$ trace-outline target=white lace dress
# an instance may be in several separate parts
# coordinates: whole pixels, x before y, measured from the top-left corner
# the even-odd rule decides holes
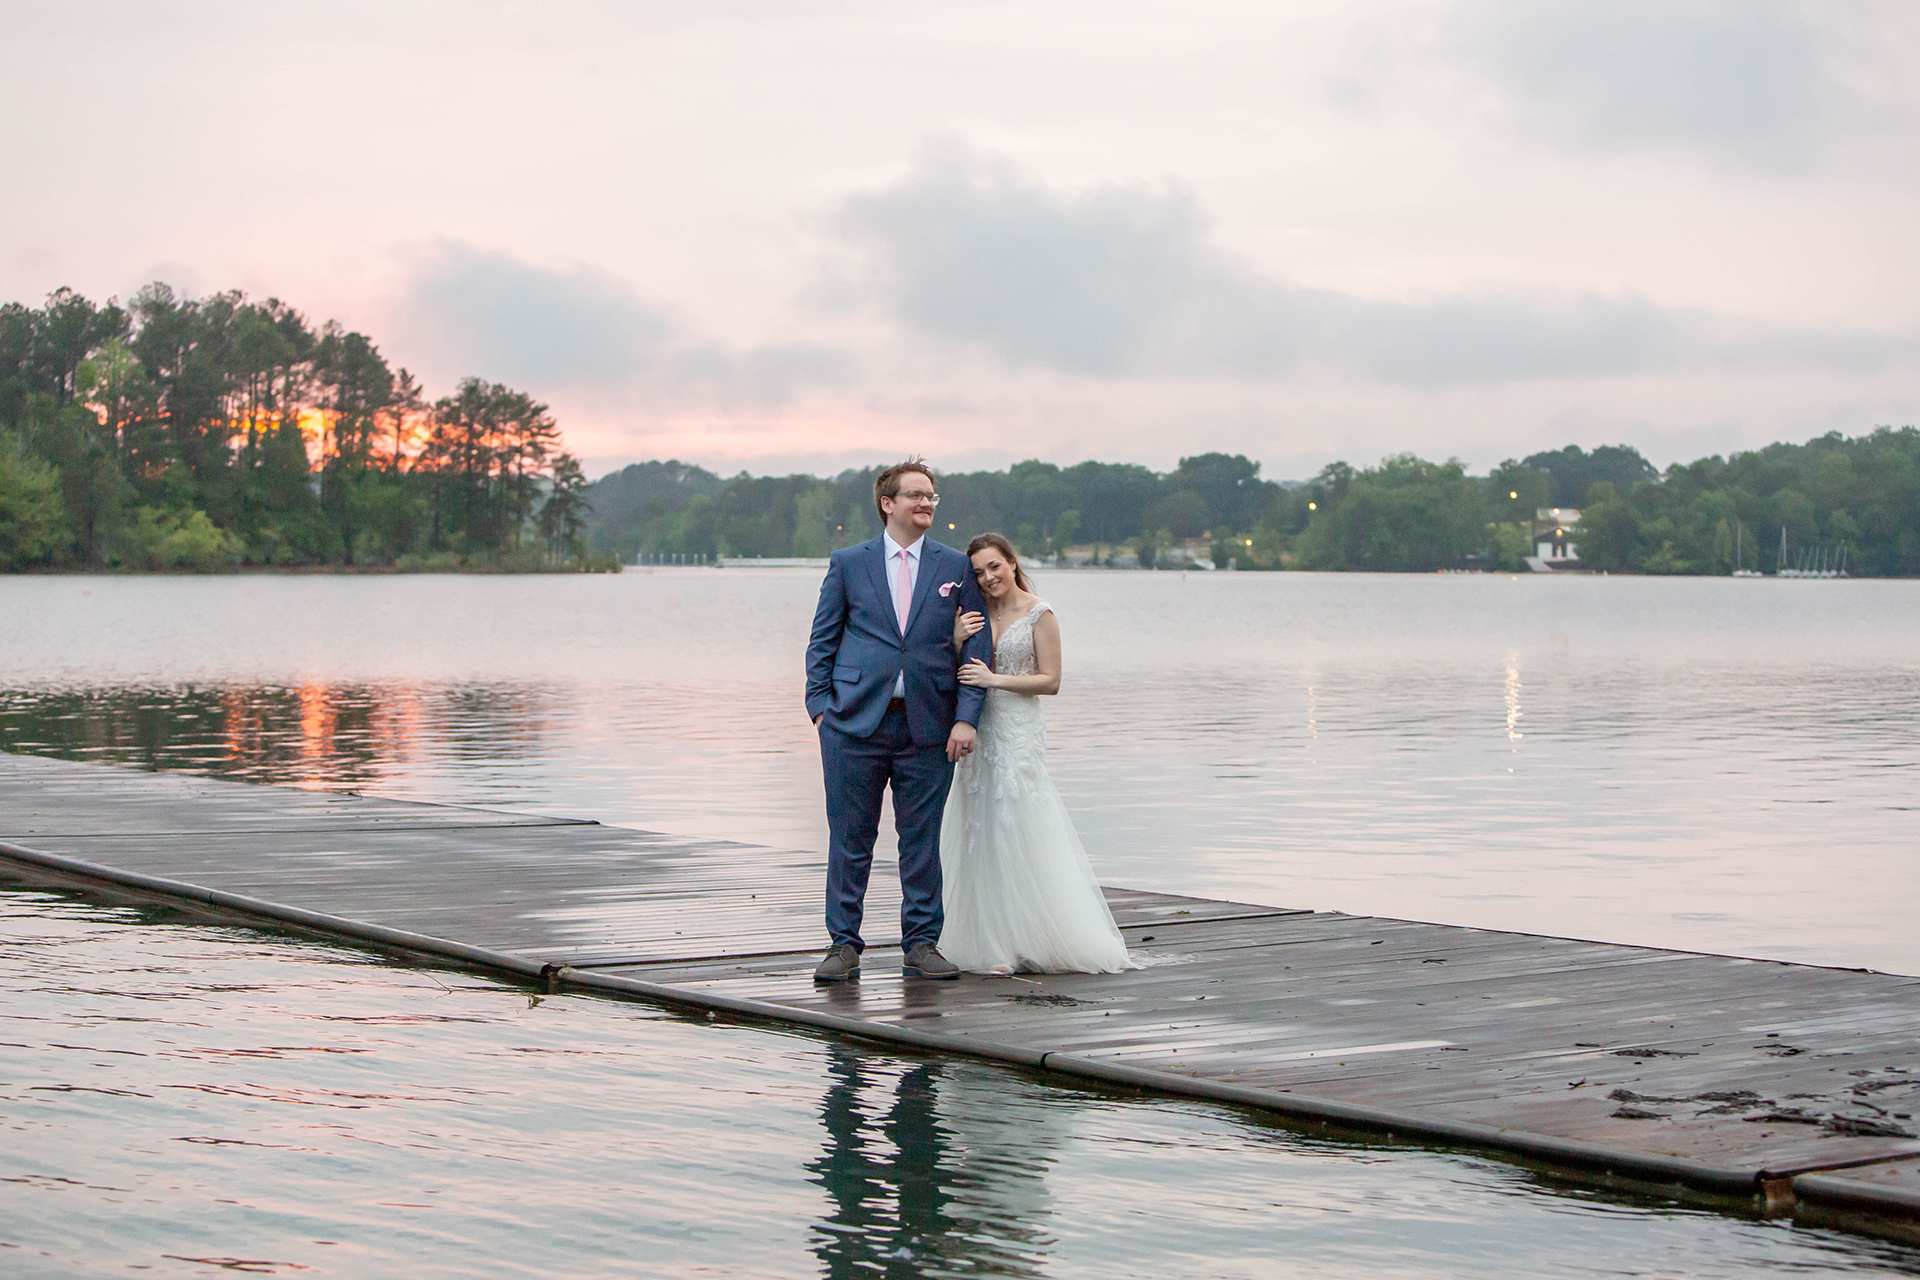
[[[1045,766],[1045,722],[1038,696],[991,688],[979,721],[976,750],[957,765],[940,833],[945,922],[938,946],[961,969],[979,972],[1117,972],[1133,966],[1074,826]],[[1043,601],[1005,630],[995,647],[995,670],[1003,675],[1037,674],[1033,625],[1051,607]]]

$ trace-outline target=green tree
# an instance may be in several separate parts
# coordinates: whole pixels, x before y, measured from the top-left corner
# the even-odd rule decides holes
[[[1733,570],[1734,538],[1731,522],[1724,517],[1715,523],[1708,555],[1708,571],[1717,574],[1731,574]]]
[[[64,405],[76,398],[78,369],[89,353],[104,342],[121,335],[127,327],[127,317],[116,304],[101,309],[69,288],[62,288],[49,295],[43,308],[37,313],[33,339],[33,363],[45,389],[52,393],[57,403]]]
[[[540,511],[539,526],[550,556],[556,562],[586,559],[586,546],[583,534],[590,506],[583,496],[587,483],[579,461],[572,453],[561,452],[553,459],[551,487]]]
[[[36,456],[52,464],[59,471],[66,531],[70,540],[54,550],[55,563],[103,564],[123,519],[123,505],[130,493],[100,419],[92,409],[80,403],[59,404],[52,395],[34,393],[28,400],[24,444]]]
[[[1056,517],[1052,542],[1056,552],[1063,552],[1074,543],[1080,528],[1080,515],[1077,509],[1069,508],[1064,510]]]
[[[1630,495],[1638,484],[1657,479],[1659,474],[1637,450],[1625,445],[1597,447],[1589,454],[1578,446],[1571,444],[1560,450],[1537,453],[1524,458],[1523,466],[1550,474],[1552,481],[1549,500],[1539,505],[1579,508],[1590,499],[1587,492],[1596,482],[1610,483],[1620,495]]]
[[[791,551],[795,557],[817,558],[827,556],[836,544],[837,525],[841,523],[836,494],[830,486],[823,484],[803,492],[796,501],[795,523]]]
[[[459,549],[477,549],[497,545],[501,530],[494,481],[501,459],[501,421],[505,405],[513,394],[508,388],[476,378],[463,379],[453,395],[438,400],[433,406],[431,433],[418,464],[439,478],[436,496],[446,500],[435,503],[435,541],[446,540]]]
[[[1625,572],[1640,568],[1641,552],[1639,545],[1641,518],[1637,510],[1619,495],[1611,483],[1602,481],[1591,486],[1574,537],[1583,565],[1595,569],[1613,572]]]
[[[335,543],[345,563],[354,564],[365,548],[373,487],[368,481],[375,441],[394,397],[394,375],[370,338],[331,323],[324,328],[310,359],[320,408],[326,429],[320,506],[332,524]]]
[[[238,539],[217,527],[204,511],[177,512],[149,506],[138,508],[130,535],[130,546],[134,561],[138,566],[154,570],[188,569],[204,573],[231,568],[239,561],[242,549]]]
[[[1184,540],[1198,536],[1207,529],[1209,512],[1205,502],[1195,491],[1182,489],[1174,492],[1154,507],[1153,523],[1169,531],[1174,539]]]
[[[1527,559],[1532,553],[1532,544],[1527,529],[1516,523],[1503,522],[1490,525],[1488,532],[1488,568],[1498,571],[1513,572],[1528,569]]]
[[[1510,457],[1493,470],[1488,477],[1488,508],[1494,520],[1512,524],[1531,525],[1539,509],[1553,506],[1553,476]]]
[[[46,564],[65,538],[58,469],[27,452],[16,433],[0,431],[0,568],[15,570]]]
[[[133,424],[152,409],[155,393],[144,367],[134,353],[121,338],[115,337],[105,342],[77,366],[76,377],[79,398],[95,409],[118,461],[124,466],[130,441],[128,437]]]
[[[217,568],[235,555],[259,563],[355,562],[434,554],[499,563],[537,522],[549,466],[560,447],[556,422],[531,396],[476,379],[428,412],[423,391],[407,371],[391,371],[371,338],[329,322],[316,333],[300,312],[274,298],[255,303],[236,291],[189,299],[157,281],[140,290],[129,307],[97,306],[70,290],[57,291],[38,309],[11,302],[0,307],[0,428],[12,433],[22,475],[56,474],[62,490],[60,534],[37,552],[47,563]],[[412,457],[423,424],[432,432]]]
[[[1345,477],[1344,492],[1327,485],[1328,501],[1314,514],[1300,546],[1305,567],[1373,571],[1424,571],[1461,566],[1484,546],[1486,521],[1483,484],[1469,477],[1458,459],[1439,465],[1407,454],[1386,458],[1379,467]]]
[[[1152,569],[1160,567],[1166,550],[1172,541],[1171,534],[1165,530],[1150,530],[1139,533],[1134,542],[1134,549],[1139,567],[1143,569]]]
[[[1278,486],[1259,479],[1260,464],[1241,456],[1216,452],[1181,458],[1175,471],[1168,476],[1166,484],[1174,493],[1189,492],[1199,499],[1202,510],[1195,533],[1209,527],[1221,530],[1250,527],[1255,523],[1278,491]],[[1176,536],[1191,537],[1195,534],[1180,534],[1175,526]]]

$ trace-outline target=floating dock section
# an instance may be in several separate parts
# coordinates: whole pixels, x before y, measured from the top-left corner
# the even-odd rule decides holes
[[[1111,889],[1112,909],[1142,969],[1119,975],[973,976],[942,984],[903,979],[897,945],[870,946],[859,981],[819,988],[810,973],[823,944],[821,855],[671,836],[582,822],[0,754],[0,876],[18,884],[80,886],[166,900],[508,974],[549,989],[636,998],[933,1052],[990,1058],[1063,1078],[1261,1109],[1313,1130],[1498,1152],[1569,1175],[1916,1241],[1920,1230],[1920,978]],[[875,872],[867,920],[881,930],[897,917],[897,887],[885,866]]]

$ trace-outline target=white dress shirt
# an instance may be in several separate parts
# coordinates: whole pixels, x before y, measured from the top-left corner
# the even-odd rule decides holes
[[[903,548],[887,532],[882,534],[886,549],[886,576],[887,588],[892,601],[900,629],[904,635],[908,617],[900,613],[898,575],[900,568],[899,553],[905,550],[908,581],[907,601],[912,602],[925,535],[915,539],[912,544]],[[904,698],[904,670],[898,675],[891,697]]]

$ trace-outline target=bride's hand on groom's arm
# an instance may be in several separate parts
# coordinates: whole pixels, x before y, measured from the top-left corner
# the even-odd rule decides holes
[[[959,667],[957,677],[961,683],[984,688],[996,688],[999,683],[999,677],[984,663],[976,659],[966,662]]]
[[[985,623],[984,613],[976,611],[965,611],[956,613],[953,642],[957,648],[981,630]]]

